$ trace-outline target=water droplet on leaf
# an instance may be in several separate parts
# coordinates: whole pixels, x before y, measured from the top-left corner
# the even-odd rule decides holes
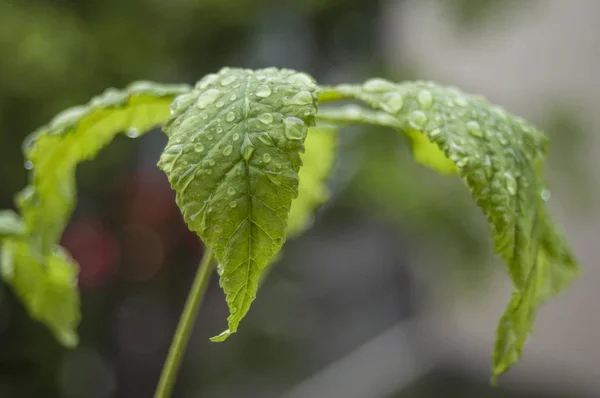
[[[419,131],[423,131],[422,130],[425,126],[427,122],[427,117],[424,112],[418,110],[411,112],[411,113],[409,117],[409,123],[411,127]]]
[[[394,90],[396,86],[389,82],[383,79],[379,78],[374,78],[366,81],[363,86],[366,91],[371,92],[382,92]]]
[[[432,105],[433,101],[433,97],[430,91],[428,90],[423,90],[419,92],[418,96],[418,100],[423,109],[427,109]]]
[[[222,153],[224,156],[228,156],[232,154],[233,148],[231,145],[227,145],[222,152]]]
[[[227,192],[229,196],[233,196],[236,192],[236,191],[233,187],[229,187],[227,190]]]
[[[198,143],[194,144],[194,151],[198,153],[200,153],[204,151],[204,147],[202,143]]]
[[[25,169],[30,170],[34,169],[33,168],[33,163],[31,161],[27,160],[24,164]]]
[[[269,163],[271,160],[271,155],[269,153],[265,153],[263,156],[263,162],[265,163]]]
[[[132,129],[127,130],[126,135],[130,138],[137,138],[140,134],[139,130],[134,128],[130,128]]]
[[[198,98],[196,104],[196,106],[200,109],[204,109],[208,106],[214,103],[221,94],[220,90],[214,89],[209,89],[201,94]]]
[[[290,140],[294,140],[296,141],[304,139],[306,134],[306,128],[303,121],[295,117],[287,117],[284,121],[285,129],[285,133],[286,137]]]
[[[227,86],[233,83],[237,80],[237,77],[233,76],[227,76],[221,80],[221,85],[223,86]]]
[[[271,124],[273,121],[273,116],[269,113],[265,113],[258,116],[258,120],[265,124]]]
[[[482,131],[480,125],[477,121],[472,120],[468,122],[467,121],[466,126],[469,133],[469,134],[475,137],[483,137]]]
[[[229,204],[230,207],[232,208],[236,208],[238,205],[237,201],[231,201]]]
[[[232,122],[235,118],[235,114],[232,112],[228,112],[226,116],[226,121],[228,122]]]
[[[264,85],[260,85],[257,89],[255,95],[262,98],[266,98],[270,96],[271,94],[271,90],[268,86]]]

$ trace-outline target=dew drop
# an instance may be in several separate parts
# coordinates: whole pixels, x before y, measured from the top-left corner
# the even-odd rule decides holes
[[[229,99],[231,100],[229,101],[235,101],[237,99],[237,95],[236,94],[232,94]]]
[[[251,158],[255,150],[254,146],[250,140],[247,135],[244,137],[244,141],[242,144],[240,148],[241,153],[245,161],[248,162]]]
[[[130,138],[135,138],[139,137],[140,133],[138,129],[132,128],[128,130],[127,129],[126,136]]]
[[[265,163],[269,163],[271,160],[271,155],[269,153],[265,153],[263,156],[263,162]]]
[[[236,192],[236,191],[233,187],[229,187],[227,190],[227,192],[229,196],[233,196]]]
[[[214,105],[218,108],[222,108],[224,106],[224,102],[223,101],[219,101]]]
[[[214,232],[218,234],[222,232],[222,227],[218,224],[214,226]]]
[[[550,200],[551,196],[551,192],[547,189],[543,189],[541,193],[541,198],[545,201],[546,201]]]
[[[366,81],[363,86],[366,91],[371,92],[382,92],[394,90],[396,87],[395,85],[383,79],[379,78],[374,78]]]
[[[221,94],[220,90],[214,89],[209,89],[201,94],[198,98],[196,105],[199,109],[204,109],[208,106],[214,103]]]
[[[417,130],[421,131],[425,126],[427,122],[427,117],[424,112],[420,111],[421,110],[416,110],[411,113],[409,117],[409,123],[411,127]]]
[[[265,113],[258,116],[258,120],[265,124],[271,124],[273,121],[273,116],[269,113]]]
[[[212,175],[212,170],[210,169],[206,169],[205,172],[207,175]]]
[[[240,137],[238,133],[234,133],[232,136],[232,140],[234,141],[238,141]]]
[[[271,90],[268,86],[264,85],[260,85],[257,89],[255,95],[262,98],[266,98],[270,96],[271,94]]]
[[[229,204],[230,207],[232,208],[236,208],[238,205],[237,201],[231,201]]]
[[[466,98],[462,95],[455,98],[455,103],[459,106],[463,107],[467,107],[468,106],[468,102]]]
[[[233,148],[231,145],[227,145],[222,152],[222,153],[224,156],[228,156],[232,154]]]
[[[206,136],[207,140],[211,141],[213,140],[213,136],[210,134],[209,134]]]
[[[223,86],[227,86],[232,84],[233,83],[237,80],[237,77],[233,76],[227,76],[221,80],[221,83],[219,83]]]
[[[290,140],[294,140],[296,141],[304,139],[306,134],[306,129],[303,121],[295,117],[287,117],[284,121],[285,129],[285,133],[286,137]]]
[[[264,132],[262,132],[257,134],[257,138],[263,143],[266,145],[271,146],[275,146],[275,145],[271,137],[268,133]]]
[[[476,121],[472,120],[466,123],[466,127],[470,135],[474,136],[475,137],[483,137],[483,136],[480,124]]]
[[[24,164],[25,169],[28,170],[32,170],[33,168],[33,163],[31,161],[27,160]]]
[[[223,128],[219,127],[216,129],[217,134],[218,132],[220,135],[223,131]]]
[[[382,104],[385,111],[388,112],[395,113],[401,110],[404,104],[404,100],[401,94],[397,93],[389,93],[384,96],[384,103]]]
[[[210,166],[214,166],[215,165],[215,161],[213,159],[209,159],[205,162]]]
[[[195,152],[200,153],[204,151],[204,147],[202,143],[198,143],[194,144],[194,148],[193,146]]]
[[[298,92],[295,96],[291,98],[290,102],[291,104],[300,105],[305,105],[310,104],[313,102],[313,98],[311,94],[307,91],[302,91]]]
[[[287,78],[287,80],[291,82],[296,83],[303,85],[307,85],[312,86],[315,84],[314,80],[308,75],[304,73],[295,73]]]
[[[235,118],[235,114],[232,112],[228,112],[226,116],[226,121],[228,122],[232,122]]]
[[[422,108],[426,110],[426,109],[430,108],[433,102],[433,97],[430,91],[428,90],[424,90],[420,91],[417,97],[420,104]]]

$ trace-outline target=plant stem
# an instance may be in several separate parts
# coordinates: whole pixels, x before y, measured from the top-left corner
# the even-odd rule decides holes
[[[212,250],[206,247],[187,299],[170,347],[155,394],[155,398],[170,398],[183,358],[185,349],[189,340],[190,335],[193,328],[199,307],[203,299],[214,268],[212,264],[213,260]]]

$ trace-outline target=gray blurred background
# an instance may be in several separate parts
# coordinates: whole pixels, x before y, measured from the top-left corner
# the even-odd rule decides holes
[[[468,92],[478,93],[537,124],[550,135],[552,146],[547,172],[552,190],[551,211],[563,228],[582,266],[583,274],[568,293],[542,307],[522,361],[500,381],[500,388],[489,388],[490,362],[496,323],[510,294],[511,286],[491,248],[485,221],[459,180],[443,178],[414,163],[404,137],[389,130],[351,128],[343,131],[337,163],[330,184],[332,199],[317,212],[312,230],[285,245],[283,259],[272,269],[239,332],[223,344],[210,343],[207,338],[223,330],[227,310],[216,280],[209,286],[175,392],[175,397],[402,398],[547,398],[600,396],[600,315],[595,288],[600,278],[594,259],[600,254],[599,157],[600,103],[600,3],[596,0],[311,0],[289,1],[243,0],[87,0],[0,0],[0,208],[11,207],[13,194],[27,183],[20,145],[25,136],[66,106],[83,103],[109,86],[122,87],[135,79],[191,83],[225,65],[256,68],[270,66],[288,67],[309,72],[321,83],[358,82],[375,75],[395,80],[424,79],[458,86]],[[80,286],[84,303],[80,348],[69,351],[58,346],[44,327],[31,321],[8,288],[0,284],[0,397],[130,398],[151,396],[203,247],[183,223],[166,179],[155,166],[166,139],[158,130],[136,141],[120,136],[94,161],[79,167],[80,202],[62,242],[81,265]]]

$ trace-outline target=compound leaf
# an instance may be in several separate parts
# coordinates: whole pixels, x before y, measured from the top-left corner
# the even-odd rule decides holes
[[[578,273],[578,267],[564,241],[546,215],[545,204],[548,194],[543,182],[542,167],[547,152],[547,141],[543,133],[521,118],[507,114],[502,108],[490,104],[482,98],[468,95],[454,88],[445,88],[428,82],[413,82],[395,84],[382,79],[370,79],[362,85],[342,85],[324,88],[320,100],[358,99],[396,119],[394,124],[379,116],[385,123],[375,123],[399,128],[413,139],[416,154],[422,162],[440,171],[451,171],[446,164],[439,162],[439,152],[431,151],[431,147],[423,146],[424,141],[435,144],[456,169],[487,218],[493,238],[495,250],[504,260],[516,290],[500,322],[493,359],[494,377],[504,372],[519,359],[524,342],[531,329],[536,310],[543,301],[561,292]],[[373,114],[368,114],[363,118],[373,124]]]
[[[310,224],[312,215],[316,207],[328,200],[329,192],[325,183],[330,174],[335,158],[338,127],[324,125],[310,128],[305,141],[306,152],[301,155],[303,166],[299,173],[299,180],[298,197],[293,200],[288,218],[287,237],[293,237],[302,233]]]
[[[281,247],[286,237],[287,220],[292,200],[298,196],[298,172],[302,163],[300,158],[308,127],[313,125],[317,108],[317,87],[310,76],[289,70],[266,69],[256,71],[225,68],[218,73],[206,76],[187,97],[186,104],[167,124],[165,130],[170,139],[158,165],[167,175],[176,195],[177,202],[189,227],[212,249],[219,264],[220,284],[224,291],[230,311],[227,330],[212,341],[222,341],[237,330],[239,324],[255,298],[261,273]]]

